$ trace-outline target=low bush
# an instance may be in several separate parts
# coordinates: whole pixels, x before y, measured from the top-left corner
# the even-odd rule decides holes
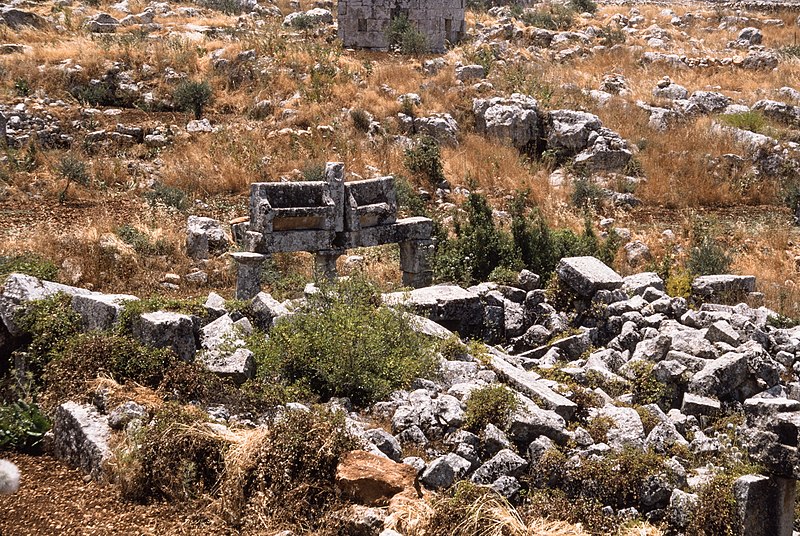
[[[80,327],[80,315],[71,308],[71,296],[61,293],[44,299],[29,302],[15,314],[14,320],[18,327],[30,336],[31,341],[27,349],[27,358],[26,363],[27,369],[35,378],[39,378],[45,367],[55,353],[62,349],[66,342],[77,333]]]
[[[186,194],[183,190],[157,182],[153,184],[152,190],[145,193],[145,197],[151,206],[155,206],[161,204],[175,209],[179,211],[183,211],[187,209],[189,205],[189,201]]]
[[[50,421],[41,412],[36,404],[26,402],[21,400],[8,404],[0,405],[0,451],[13,449],[28,452],[36,450],[44,439],[44,435],[50,428]]]
[[[698,242],[691,248],[687,262],[687,268],[690,273],[696,276],[705,275],[724,274],[729,272],[732,261],[731,256],[726,253],[726,249],[714,238],[708,235],[703,235]]]
[[[438,241],[434,268],[436,277],[440,280],[472,284],[479,281],[485,281],[494,270],[501,267],[517,271],[522,267],[510,234],[495,224],[492,209],[484,196],[471,192],[466,203],[466,222],[457,217],[454,224],[455,238]]]
[[[371,123],[371,119],[370,114],[366,111],[360,108],[353,108],[350,112],[350,116],[354,126],[358,131],[366,133],[369,129]]]
[[[188,406],[184,407],[171,403],[166,405],[157,413],[149,426],[141,429],[140,433],[117,450],[117,474],[123,496],[129,499],[144,503],[164,499],[174,501],[190,500],[218,490],[224,470],[224,454],[230,443],[207,427],[207,421],[204,412]]]
[[[597,3],[593,0],[570,0],[569,7],[573,10],[578,13],[596,13],[598,8]]]
[[[61,159],[56,167],[56,171],[66,182],[64,189],[59,195],[59,202],[65,202],[69,187],[73,182],[87,187],[91,182],[91,178],[88,172],[86,163],[70,155],[67,155]]]
[[[44,280],[53,281],[57,281],[58,273],[58,267],[51,261],[33,253],[23,253],[23,254],[4,256],[0,255],[0,283],[11,273],[21,273],[33,276]]]
[[[573,183],[573,189],[571,197],[572,204],[578,208],[587,209],[596,207],[605,196],[603,189],[589,179],[583,178],[578,178]]]
[[[316,24],[316,18],[312,16],[304,14],[301,14],[291,19],[291,27],[296,30],[308,30],[313,28]]]
[[[212,90],[207,81],[182,81],[176,88],[173,94],[173,99],[177,108],[183,111],[192,111],[196,120],[201,119],[204,107],[209,103],[212,97]]]
[[[130,381],[154,388],[158,387],[175,358],[171,350],[149,348],[127,337],[105,332],[90,332],[72,337],[61,349],[53,353],[44,371],[44,382],[49,392],[55,394],[61,400],[76,396],[85,391],[87,381],[94,379],[99,375],[108,375],[120,384]]]
[[[423,135],[417,138],[412,146],[405,151],[405,158],[404,162],[409,171],[422,179],[434,188],[445,179],[439,144],[434,137]]]
[[[314,162],[308,162],[303,168],[301,172],[304,181],[321,182],[326,180],[326,168],[324,163]]]
[[[527,25],[550,30],[559,31],[567,30],[573,26],[575,14],[573,10],[566,6],[554,4],[540,9],[528,9],[524,11],[521,16],[521,20]]]
[[[731,114],[725,114],[719,117],[723,123],[733,127],[758,133],[763,131],[767,123],[765,117],[759,111],[751,110],[750,111]]]
[[[392,19],[387,27],[386,34],[390,47],[404,54],[411,55],[418,55],[428,52],[428,46],[426,37],[406,15],[400,15]]]
[[[476,433],[482,431],[485,426],[490,423],[502,429],[506,427],[509,419],[518,406],[519,403],[516,396],[512,391],[501,385],[496,385],[478,389],[472,392],[466,403],[465,428]]]
[[[726,473],[716,475],[702,487],[698,493],[698,502],[685,533],[688,536],[704,536],[717,535],[732,536],[739,533],[739,520],[737,504],[732,489],[736,476]]]
[[[273,328],[268,341],[260,347],[253,348],[258,366],[260,380],[266,383],[283,381],[306,386],[324,400],[337,396],[349,397],[355,404],[364,405],[381,399],[395,389],[408,387],[414,378],[432,374],[435,368],[432,343],[424,336],[414,331],[403,316],[381,304],[379,295],[374,287],[363,279],[356,278],[335,284],[323,284],[318,292],[309,299],[305,307]]]
[[[154,240],[147,233],[143,232],[129,224],[125,224],[117,228],[115,232],[124,242],[133,247],[134,250],[141,255],[154,256],[174,254],[174,247],[165,238],[161,237]]]
[[[347,430],[344,415],[315,407],[311,412],[291,411],[230,453],[226,470],[227,478],[222,491],[226,499],[226,515],[235,523],[256,519],[275,528],[295,530],[299,533],[317,533],[328,521],[327,515],[339,502],[334,480],[337,465],[344,454],[360,446]]]

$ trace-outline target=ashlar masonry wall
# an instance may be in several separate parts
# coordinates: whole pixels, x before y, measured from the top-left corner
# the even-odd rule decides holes
[[[428,45],[431,51],[437,53],[445,52],[446,43],[458,42],[463,37],[465,30],[464,7],[465,0],[338,0],[338,32],[345,48],[362,48],[382,50],[388,50],[389,46],[386,34],[387,27],[394,17],[405,15],[426,36]]]

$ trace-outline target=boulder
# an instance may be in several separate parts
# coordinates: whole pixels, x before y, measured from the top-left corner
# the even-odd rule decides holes
[[[420,481],[428,487],[434,489],[438,489],[449,488],[456,482],[464,477],[469,470],[471,466],[470,462],[457,454],[451,453],[440,457],[431,462],[421,476]]]
[[[73,309],[81,315],[81,321],[82,327],[85,331],[100,330],[108,330],[117,322],[119,315],[124,308],[124,304],[129,301],[137,301],[138,297],[125,294],[77,294],[73,295],[71,304]]]
[[[121,22],[109,14],[103,13],[99,13],[89,18],[85,23],[88,30],[93,33],[115,33]]]
[[[264,331],[269,331],[279,318],[289,315],[289,311],[284,305],[273,298],[270,294],[263,292],[259,292],[250,303],[250,308],[255,326]]]
[[[400,114],[400,120],[406,128],[406,130],[413,130],[409,127],[413,126],[414,132],[432,137],[442,144],[452,146],[457,145],[457,137],[459,130],[458,124],[450,114],[446,113],[436,113],[428,116],[412,118],[404,114]]]
[[[569,436],[566,430],[566,421],[559,415],[553,411],[542,409],[526,397],[520,395],[518,398],[520,403],[509,419],[508,434],[509,438],[519,446],[527,445],[539,436],[545,436],[557,443],[563,444],[568,440]]]
[[[650,287],[663,292],[664,288],[664,281],[655,272],[643,272],[623,278],[622,290],[631,295],[643,295],[646,290]]]
[[[482,65],[474,64],[469,65],[455,67],[455,75],[457,80],[462,81],[466,81],[485,78],[486,74],[485,69]]]
[[[546,136],[548,150],[552,150],[563,154],[574,155],[589,147],[591,134],[600,130],[602,126],[600,119],[595,115],[583,112],[568,110],[556,110],[549,113],[547,117]]]
[[[483,334],[483,305],[479,295],[455,285],[446,284],[416,289],[409,292],[400,292],[385,294],[382,299],[389,305],[403,305],[453,331],[457,331],[463,338],[475,334]]]
[[[16,465],[9,461],[0,459],[0,495],[8,495],[18,492],[20,481],[20,473]]]
[[[252,334],[252,327],[246,316],[234,322],[230,315],[225,314],[207,325],[201,331],[201,345],[203,349],[199,355],[199,360],[205,365],[207,369],[221,376],[229,377],[238,383],[242,383],[253,376],[255,369],[255,362],[253,354],[249,349],[245,348],[245,342],[243,338]]]
[[[666,75],[657,85],[657,86],[653,91],[653,97],[662,98],[671,100],[684,99],[688,98],[688,92],[686,88],[678,84],[673,83]]]
[[[26,274],[12,273],[6,279],[0,292],[0,317],[11,335],[16,337],[24,335],[14,322],[14,317],[23,305],[30,301],[45,299],[59,293],[63,293],[72,296],[93,294],[89,290],[73,287],[39,279]]]
[[[348,453],[342,458],[337,467],[335,480],[337,488],[344,494],[360,504],[371,506],[377,506],[386,505],[396,495],[401,493],[414,497],[420,496],[417,480],[417,471],[412,466],[402,463],[397,463],[391,460],[360,450],[356,450]]]
[[[539,125],[539,112],[538,102],[530,96],[515,93],[509,98],[496,97],[489,99],[474,99],[473,108],[476,124],[476,130],[480,133],[499,139],[508,140],[516,149],[524,150],[537,141]]]
[[[770,100],[759,100],[753,106],[753,110],[759,111],[768,118],[789,126],[796,126],[800,125],[800,106],[794,106],[781,102]]]
[[[364,432],[363,437],[377,447],[377,449],[393,461],[398,462],[402,461],[402,448],[396,438],[381,428],[375,428]]]
[[[638,413],[635,409],[627,407],[619,407],[611,405],[607,405],[594,412],[593,419],[600,418],[608,419],[611,425],[607,432],[606,443],[612,448],[621,450],[626,447],[643,448],[645,439],[644,428],[641,419]]]
[[[4,24],[13,29],[18,30],[26,26],[29,26],[40,29],[47,27],[47,22],[45,18],[35,13],[14,8],[9,7],[5,7],[0,10],[0,24]]]
[[[509,449],[503,449],[477,469],[471,478],[472,482],[482,485],[486,485],[491,484],[504,475],[514,477],[518,476],[527,468],[528,464],[524,459]]]
[[[301,24],[300,21],[302,21],[304,25],[316,26],[333,23],[333,16],[330,10],[319,8],[315,8],[304,12],[298,12],[292,13],[286,16],[283,21],[283,25],[287,27],[293,27]]]
[[[692,393],[723,398],[730,398],[735,395],[735,390],[748,379],[748,360],[747,355],[735,352],[729,352],[719,358],[709,362],[698,372],[692,378],[689,385],[689,389]]]
[[[710,416],[714,416],[719,414],[721,410],[721,405],[719,401],[713,398],[698,395],[686,392],[684,394],[681,411],[684,415],[692,415],[696,416],[701,415]]]
[[[623,286],[623,278],[597,258],[589,256],[583,257],[573,257],[561,259],[556,269],[557,274],[561,281],[581,296],[590,297],[600,289],[613,290]]]
[[[133,322],[133,335],[144,344],[156,348],[170,347],[180,359],[189,362],[193,360],[197,348],[194,335],[193,324],[191,317],[177,313],[160,311],[143,314]]]
[[[189,257],[196,260],[207,259],[210,255],[218,255],[226,252],[229,246],[229,242],[221,223],[211,218],[194,216],[189,216],[187,223],[186,252]]]
[[[57,458],[81,469],[97,479],[103,476],[105,469],[105,464],[111,459],[112,454],[108,444],[111,434],[111,430],[105,417],[98,413],[92,405],[82,405],[71,401],[62,404],[56,409],[53,422],[53,441],[54,453]]]

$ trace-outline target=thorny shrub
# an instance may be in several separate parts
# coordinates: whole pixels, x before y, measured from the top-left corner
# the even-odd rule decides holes
[[[473,391],[467,400],[464,427],[474,432],[480,432],[488,424],[494,424],[501,428],[506,428],[509,419],[519,404],[515,393],[502,385],[484,387]]]

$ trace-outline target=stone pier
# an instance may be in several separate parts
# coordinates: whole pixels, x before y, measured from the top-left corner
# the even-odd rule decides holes
[[[237,266],[237,279],[235,297],[238,300],[249,300],[256,296],[261,290],[261,271],[263,263],[268,260],[268,256],[262,254],[247,252],[238,252],[230,254]]]

